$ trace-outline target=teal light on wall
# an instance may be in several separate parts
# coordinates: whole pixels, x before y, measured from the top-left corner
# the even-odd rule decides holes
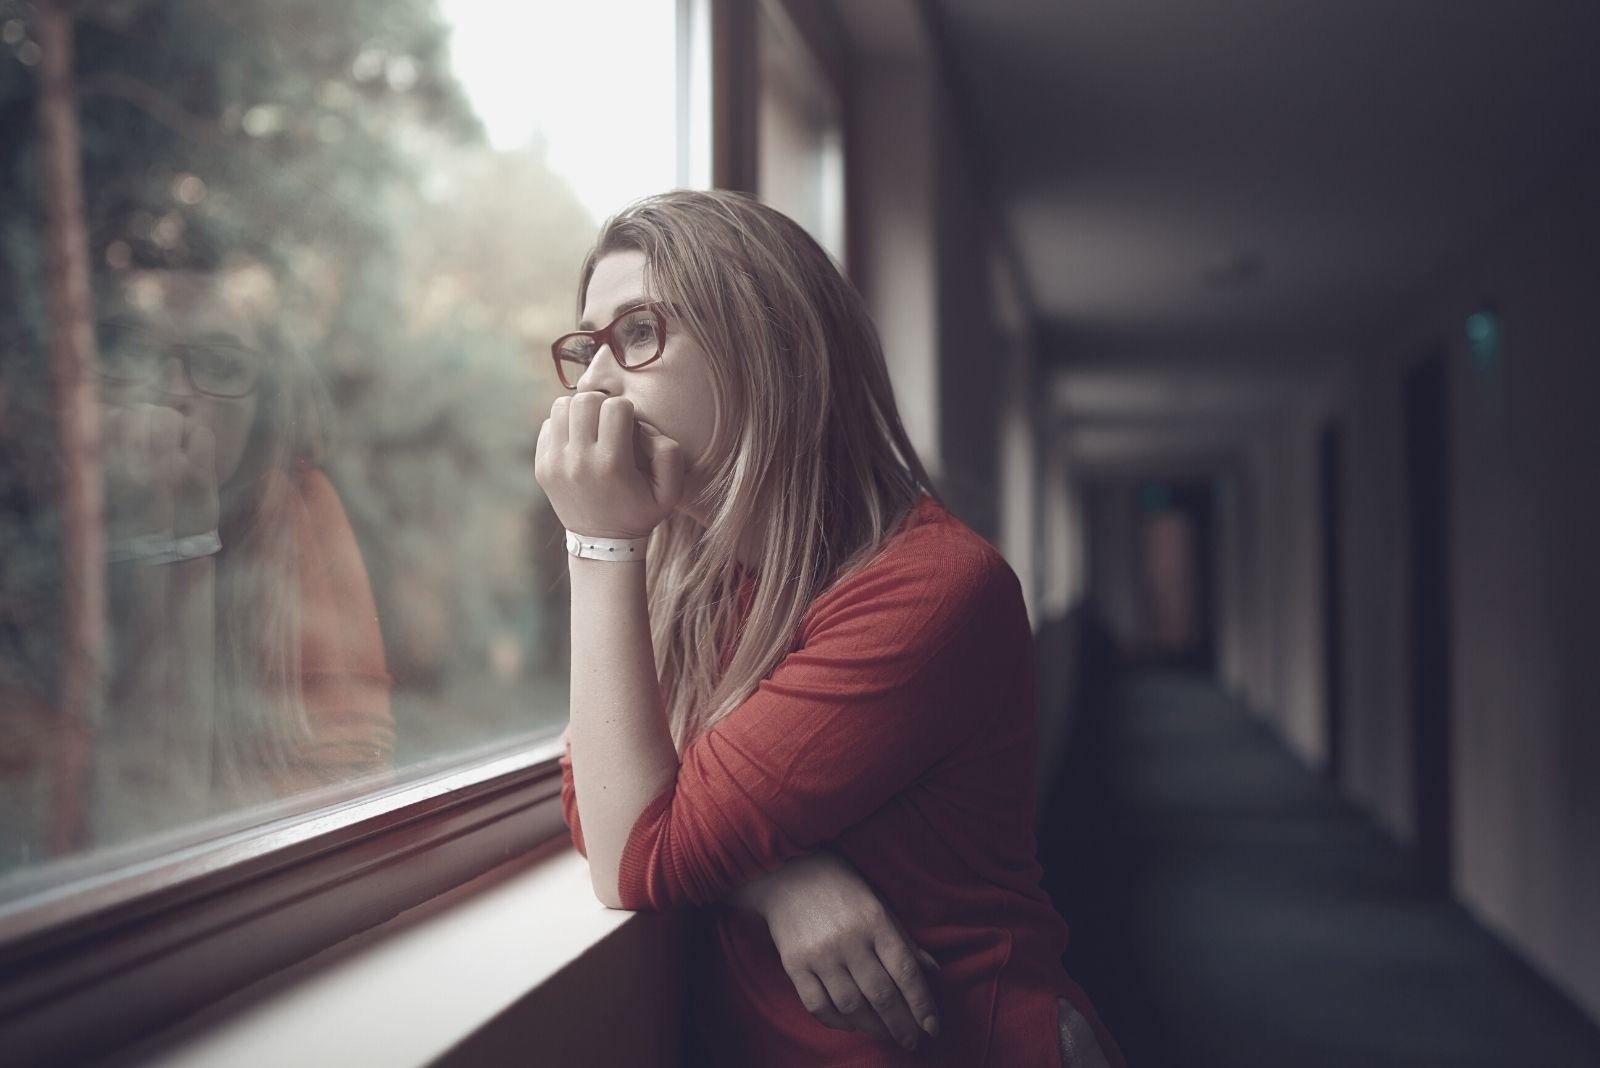
[[[1500,317],[1492,307],[1481,307],[1466,319],[1464,329],[1469,354],[1475,366],[1482,370],[1487,370],[1498,364],[1500,356],[1502,333]]]
[[[1142,511],[1148,514],[1158,514],[1166,511],[1171,505],[1171,491],[1164,483],[1145,483],[1140,489],[1140,503]]]

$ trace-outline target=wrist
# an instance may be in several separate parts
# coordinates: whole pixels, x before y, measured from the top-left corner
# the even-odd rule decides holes
[[[726,897],[726,903],[766,917],[771,881],[769,875],[761,875],[732,890]]]

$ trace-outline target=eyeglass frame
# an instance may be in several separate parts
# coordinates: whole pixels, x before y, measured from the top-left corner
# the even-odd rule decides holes
[[[105,347],[105,334],[108,330],[137,336],[158,343],[165,351],[161,359],[152,361],[150,374],[142,378],[128,378],[106,373],[98,364],[91,371],[101,381],[120,386],[136,386],[159,381],[165,360],[175,358],[179,360],[187,384],[195,393],[223,400],[239,400],[254,394],[259,387],[264,371],[264,353],[247,345],[224,342],[193,342],[170,339],[119,323],[102,322],[97,329],[97,350],[103,351]],[[201,387],[196,380],[190,364],[194,351],[209,348],[248,353],[255,358],[254,373],[248,389],[238,393],[223,393]]]
[[[595,342],[595,355],[603,345],[610,347],[618,366],[628,371],[636,371],[657,361],[663,356],[667,339],[666,310],[669,306],[666,301],[650,301],[624,309],[607,325],[593,330],[574,330],[561,335],[551,343],[551,352],[559,380],[567,390],[577,390],[576,380],[569,386],[562,366],[561,346],[572,338],[580,336],[588,337]],[[654,319],[657,327],[658,344],[655,352],[650,358],[632,365],[623,362],[611,335],[621,322],[641,311],[648,311]]]

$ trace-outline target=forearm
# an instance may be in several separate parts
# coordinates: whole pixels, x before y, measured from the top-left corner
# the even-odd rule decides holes
[[[202,817],[209,813],[215,694],[215,655],[214,562],[207,558],[168,565],[118,564],[112,568],[115,657],[105,729],[95,764],[98,837],[116,841]]]
[[[662,707],[650,631],[643,563],[602,561],[569,556],[572,661],[570,691],[570,736],[575,783],[593,885],[598,898],[609,907],[619,908],[618,871],[624,845],[641,812],[678,774],[678,759]]]
[[[773,892],[783,885],[785,873],[795,862],[823,851],[825,847],[820,847],[786,860],[777,868],[732,889],[723,899],[724,903],[765,916]]]

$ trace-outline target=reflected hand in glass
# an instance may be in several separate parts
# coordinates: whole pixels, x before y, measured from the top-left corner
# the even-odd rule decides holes
[[[661,357],[666,339],[664,305],[658,301],[623,311],[612,323],[595,330],[577,330],[561,336],[552,345],[552,354],[558,375],[564,387],[570,390],[575,388],[584,371],[602,346],[609,346],[615,359],[625,370],[637,370]]]

